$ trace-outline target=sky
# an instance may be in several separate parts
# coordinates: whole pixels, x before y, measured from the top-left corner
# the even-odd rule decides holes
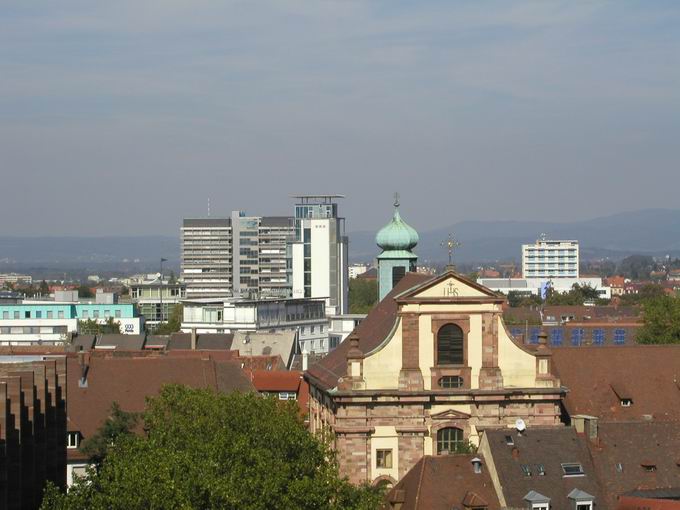
[[[391,218],[394,191],[400,192],[402,217],[422,231],[466,220],[526,220],[573,221],[635,209],[680,208],[680,2],[671,1],[355,0],[206,1],[202,0],[59,0],[0,0],[0,235],[178,235],[183,217],[199,217],[222,216],[237,208],[253,215],[291,215],[294,194],[339,193],[347,196],[340,205],[349,231],[376,230]]]

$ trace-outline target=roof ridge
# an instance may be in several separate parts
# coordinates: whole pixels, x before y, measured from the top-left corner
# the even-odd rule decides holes
[[[425,470],[425,465],[429,457],[429,456],[425,455],[421,460],[422,460],[421,468],[418,480],[417,490],[415,499],[414,504],[414,509],[418,509],[418,501],[419,501],[422,484]]]

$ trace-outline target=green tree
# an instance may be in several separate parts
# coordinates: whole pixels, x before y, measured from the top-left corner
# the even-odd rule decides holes
[[[95,297],[93,292],[92,291],[88,286],[84,285],[80,285],[77,290],[78,290],[78,296],[82,298],[90,298]]]
[[[645,344],[673,344],[680,343],[680,298],[664,295],[648,299],[643,304],[643,326],[637,330],[637,342]]]
[[[102,324],[97,321],[92,319],[82,320],[78,320],[78,332],[81,334],[120,334],[120,323],[114,321],[114,317],[110,317]]]
[[[160,323],[155,329],[153,333],[160,335],[167,335],[176,332],[180,331],[181,325],[183,318],[183,304],[176,304],[173,308],[171,312],[170,316],[167,322]]]
[[[253,394],[220,394],[213,391],[172,385],[163,388],[160,394],[148,401],[144,417],[146,436],[122,436],[110,447],[100,469],[89,471],[87,477],[78,480],[65,496],[52,486],[47,489],[41,508],[66,510],[209,509],[259,510],[270,509],[373,509],[379,507],[383,496],[380,489],[365,486],[357,487],[340,478],[332,451],[305,429],[296,404]]]
[[[132,435],[135,427],[139,419],[139,414],[137,413],[123,411],[117,402],[113,402],[109,416],[104,423],[93,436],[84,440],[79,448],[81,452],[88,456],[89,460],[99,467],[103,461],[109,449],[113,447],[122,438]]]
[[[45,280],[42,280],[39,287],[39,291],[41,295],[49,295],[50,292],[49,287],[49,286]]]
[[[651,271],[655,269],[655,264],[653,258],[649,256],[639,255],[632,255],[625,258],[620,262],[617,272],[633,280],[644,280],[649,278]]]
[[[349,287],[349,309],[350,313],[363,314],[368,313],[378,300],[378,281],[361,278],[355,278],[350,280]]]

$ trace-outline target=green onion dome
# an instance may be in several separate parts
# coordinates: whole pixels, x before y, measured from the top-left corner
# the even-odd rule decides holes
[[[410,251],[418,244],[419,237],[415,229],[414,229],[401,219],[398,209],[399,204],[398,200],[395,204],[394,214],[390,223],[381,229],[376,236],[376,244],[384,251],[392,251],[403,250]]]

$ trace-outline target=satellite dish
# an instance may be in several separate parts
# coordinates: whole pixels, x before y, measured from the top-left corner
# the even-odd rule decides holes
[[[526,430],[526,425],[523,419],[519,418],[518,418],[515,423],[515,426],[516,428],[520,433]]]

